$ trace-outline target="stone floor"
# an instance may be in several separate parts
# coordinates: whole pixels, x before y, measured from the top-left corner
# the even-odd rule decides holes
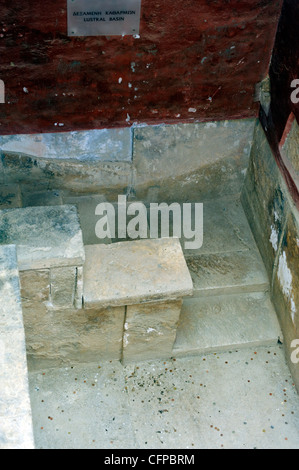
[[[184,301],[183,308],[171,360],[134,363],[124,367],[118,362],[83,365],[72,364],[60,369],[47,369],[29,373],[36,448],[159,449],[214,449],[223,448],[246,449],[299,448],[299,401],[279,339],[283,340],[269,293],[269,280],[240,203],[237,199],[207,202],[204,206],[204,244],[197,252],[185,250],[186,259],[194,284],[194,297]],[[85,227],[95,226],[93,221]],[[84,205],[84,213],[87,218],[87,210]]]
[[[134,364],[124,367],[118,362],[70,367],[30,373],[30,384],[36,449],[43,449],[222,449],[294,449],[299,448],[299,401],[280,345],[268,347],[249,348],[193,357]]]

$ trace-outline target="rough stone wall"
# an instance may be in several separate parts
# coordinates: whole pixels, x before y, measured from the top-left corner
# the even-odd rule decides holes
[[[109,129],[95,138],[93,131],[87,131],[81,134],[90,145],[86,156],[84,144],[79,145],[74,133],[8,136],[0,137],[0,208],[34,205],[35,193],[39,196],[40,205],[61,204],[63,199],[67,204],[70,196],[93,194],[101,194],[108,200],[116,201],[119,194],[127,194],[129,198],[150,202],[166,202],[170,201],[187,202],[200,202],[218,197],[240,194],[243,185],[248,164],[255,119],[242,119],[229,121],[136,127],[132,129],[123,129],[115,135],[115,129]],[[22,147],[32,154],[21,153]]]
[[[255,131],[250,163],[242,196],[243,204],[256,240],[266,266],[271,284],[271,295],[282,328],[287,359],[298,389],[299,389],[299,371],[298,364],[294,364],[291,360],[292,348],[292,341],[299,338],[299,272],[298,268],[299,250],[299,213],[285,180],[281,172],[263,129],[260,123],[257,123]]]

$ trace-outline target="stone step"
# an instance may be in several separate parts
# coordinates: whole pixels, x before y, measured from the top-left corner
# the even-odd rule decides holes
[[[186,224],[193,230],[203,230],[203,245],[196,249],[188,249],[184,246],[190,240],[185,237],[183,224],[186,217],[184,206],[180,204],[175,204],[179,210],[174,213],[179,215],[179,223],[181,227],[181,243],[186,257],[197,255],[223,252],[228,253],[256,248],[253,237],[241,204],[238,198],[225,198],[221,200],[206,201],[203,205],[203,221],[199,220],[195,224],[195,205],[191,204],[191,220]],[[129,234],[119,236],[118,228],[119,212],[119,206],[118,202],[108,203],[103,195],[92,195],[88,196],[64,196],[63,200],[65,204],[72,204],[77,206],[83,235],[84,245],[101,244],[106,244],[124,241],[133,241]],[[150,204],[145,205],[137,201],[131,202],[127,201],[126,206],[120,209],[126,216],[127,226],[134,217],[140,213],[141,204],[147,211],[147,238],[155,238],[150,232],[151,224],[151,215]],[[106,213],[102,214],[111,230],[115,226],[115,235],[101,240],[96,234],[96,225],[102,217],[95,212],[98,204],[106,205],[110,217],[106,217]],[[169,222],[169,230],[166,236],[173,237],[173,213],[169,204],[166,208],[165,214]],[[158,223],[158,238],[161,238],[161,215],[159,211]]]
[[[267,293],[246,293],[244,294],[185,299],[183,303],[179,325],[173,351],[174,357],[225,351],[243,347],[268,346],[277,344],[279,336],[282,340],[282,335],[274,308]]]
[[[227,294],[235,294],[245,292],[264,292],[269,290],[269,280],[260,255],[257,250],[250,250],[246,251],[227,253],[217,253],[200,255],[186,258],[187,265],[190,271],[194,287],[194,297],[211,296]]]
[[[193,294],[192,281],[186,263],[179,240],[174,238],[166,238],[164,239],[144,240],[121,242],[108,245],[91,245],[85,247],[86,259],[84,266],[84,282],[83,295],[85,308],[106,307],[125,305],[133,305],[148,302],[176,300]]]
[[[0,245],[9,244],[16,245],[18,264],[20,275],[22,291],[22,298],[29,302],[41,297],[55,308],[69,308],[75,305],[82,309],[82,273],[85,256],[84,248],[77,210],[75,206],[65,205],[61,206],[30,207],[0,211]]]
[[[115,329],[117,325],[123,327],[122,342],[122,355],[121,359],[123,364],[136,360],[168,359],[171,355],[182,305],[182,298],[193,293],[192,281],[190,276],[179,240],[174,238],[142,240],[131,242],[122,242],[105,245],[93,245],[85,247],[86,255],[84,270],[83,305],[87,312],[91,309],[116,308],[123,307],[123,311],[118,313],[111,322],[111,329]]]
[[[203,215],[202,220],[195,219],[196,211],[195,204],[191,204],[191,219],[187,221],[187,227],[199,232],[202,228],[203,241],[202,246],[196,249],[188,249],[185,243],[191,240],[185,237],[183,223],[188,214],[185,210],[183,204],[180,205],[181,221],[181,242],[185,257],[205,254],[218,253],[229,253],[239,251],[246,251],[250,249],[256,249],[256,245],[240,201],[238,198],[225,198],[221,200],[204,201],[203,206]],[[169,226],[170,236],[173,234],[173,215],[170,210]],[[158,235],[161,236],[161,218],[159,218]],[[150,211],[148,211],[148,220],[150,226]]]

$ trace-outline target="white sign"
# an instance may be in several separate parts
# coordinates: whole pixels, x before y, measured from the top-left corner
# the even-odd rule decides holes
[[[129,35],[139,34],[141,6],[141,0],[68,0],[68,36],[74,37],[79,36],[98,36]]]

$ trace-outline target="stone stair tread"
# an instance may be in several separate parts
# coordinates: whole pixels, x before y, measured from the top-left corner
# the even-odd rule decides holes
[[[176,340],[173,351],[173,356],[181,356],[212,352],[218,352],[235,348],[264,345],[274,345],[282,335],[274,308],[267,293],[244,293],[246,294],[220,296],[205,298],[193,298],[184,300]]]
[[[226,252],[245,251],[256,247],[256,245],[239,198],[234,197],[207,201],[203,202],[203,244],[200,248],[194,249],[185,249],[185,244],[188,240],[184,235],[183,220],[184,208],[181,203],[182,222],[181,223],[181,241],[185,256],[193,256],[196,254],[207,254],[221,252]],[[195,225],[195,204],[191,205],[191,222],[192,230],[198,230],[200,225],[198,220]],[[170,216],[170,236],[173,232],[173,220]],[[161,219],[159,224],[158,231],[160,237],[161,231]],[[150,224],[150,212],[148,218]]]
[[[193,294],[193,287],[191,278],[179,240],[174,238],[164,238],[166,239],[144,240],[121,242],[108,245],[93,245],[85,247],[86,259],[84,267],[84,308],[91,308],[97,306],[106,306],[129,305],[152,301],[174,300]]]
[[[61,206],[29,207],[18,209],[9,209],[0,211],[0,245],[7,244],[13,244],[17,246],[17,253],[19,268],[20,271],[64,266],[82,266],[85,258],[84,248],[77,210],[75,206],[67,205]]]
[[[186,258],[187,265],[190,271],[194,286],[194,296],[206,296],[233,293],[266,291],[269,287],[269,280],[260,255],[257,250],[249,250],[245,251],[228,253],[215,253],[198,255]]]

